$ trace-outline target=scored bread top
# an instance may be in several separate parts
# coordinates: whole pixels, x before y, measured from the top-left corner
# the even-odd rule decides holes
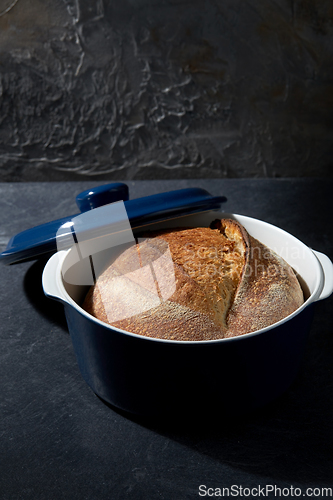
[[[118,328],[145,336],[173,340],[211,340],[248,333],[273,323],[292,312],[303,302],[303,294],[295,274],[287,263],[249,235],[239,223],[230,219],[221,219],[213,222],[210,228],[203,227],[161,231],[138,238],[137,243],[121,254],[99,277],[96,283],[89,291],[83,305],[84,309],[97,318]]]

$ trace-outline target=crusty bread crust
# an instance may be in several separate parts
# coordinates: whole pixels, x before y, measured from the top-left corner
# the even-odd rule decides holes
[[[209,229],[203,227],[159,232],[145,235],[113,262],[98,279],[94,287],[89,290],[83,305],[85,310],[100,320],[127,331],[145,336],[171,340],[188,341],[211,340],[245,334],[273,324],[291,313],[303,303],[303,293],[295,274],[287,263],[264,245],[250,236],[240,223],[230,219],[214,220]]]
[[[300,307],[304,301],[303,291],[293,269],[280,257],[260,242],[250,236],[250,250],[243,271],[242,278],[239,285],[232,305],[228,313],[228,329],[226,337],[236,336],[261,329],[271,325],[286,317]]]

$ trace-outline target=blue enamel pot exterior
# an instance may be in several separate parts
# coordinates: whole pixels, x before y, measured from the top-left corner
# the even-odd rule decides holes
[[[197,342],[182,342],[149,338],[116,329],[94,318],[80,307],[86,290],[82,286],[68,285],[64,280],[62,271],[71,250],[58,252],[48,261],[43,274],[43,287],[46,295],[64,303],[68,327],[79,367],[85,381],[98,396],[115,407],[134,414],[152,416],[172,413],[203,412],[207,410],[223,411],[235,413],[252,410],[268,403],[286,391],[295,378],[300,364],[311,322],[315,302],[329,296],[333,287],[333,266],[327,256],[312,250],[288,233],[267,223],[243,216],[212,212],[208,212],[152,225],[152,230],[163,227],[206,226],[215,218],[232,217],[242,223],[249,233],[283,257],[297,272],[305,294],[305,303],[290,316],[267,328],[234,338]]]
[[[200,412],[208,407],[217,411],[245,412],[268,403],[283,393],[294,379],[300,363],[312,317],[313,304],[288,322],[263,334],[216,343],[169,343],[153,342],[149,339],[130,336],[94,323],[80,312],[67,304],[65,308],[68,325],[78,364],[83,377],[92,390],[104,400],[121,409],[133,413],[144,415],[154,415],[181,412]]]

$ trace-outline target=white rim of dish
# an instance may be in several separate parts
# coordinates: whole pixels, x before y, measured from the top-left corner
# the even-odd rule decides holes
[[[269,226],[283,235],[293,238],[297,243],[304,247],[308,254],[316,271],[315,270],[316,281],[313,292],[300,307],[286,317],[275,323],[264,328],[251,332],[237,336],[211,340],[191,341],[162,339],[153,337],[149,337],[133,333],[110,325],[94,317],[84,310],[69,294],[64,286],[61,269],[64,261],[70,250],[58,252],[58,262],[55,276],[44,277],[51,280],[55,278],[56,285],[61,296],[61,300],[71,306],[88,319],[109,330],[144,340],[164,343],[168,343],[176,345],[183,344],[187,345],[189,344],[198,345],[225,342],[233,342],[259,335],[278,327],[289,321],[303,311],[307,307],[318,299],[323,288],[324,284],[323,270],[319,261],[314,252],[301,241],[286,231],[274,225],[261,220],[238,214],[222,214],[227,217],[232,215],[237,221],[237,217],[258,223],[265,226]]]

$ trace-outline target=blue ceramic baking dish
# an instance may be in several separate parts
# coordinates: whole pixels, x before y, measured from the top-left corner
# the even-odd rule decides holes
[[[333,265],[327,256],[311,249],[290,234],[268,223],[245,216],[208,210],[202,213],[182,215],[163,221],[148,223],[145,227],[150,229],[207,226],[216,218],[231,217],[240,222],[250,234],[282,256],[297,271],[305,296],[305,303],[292,314],[270,327],[237,337],[210,341],[188,342],[155,339],[141,336],[112,327],[91,316],[80,307],[88,288],[78,280],[84,273],[83,267],[87,264],[88,256],[73,265],[73,248],[56,252],[47,263],[42,277],[44,292],[49,297],[61,301],[64,305],[69,330],[78,364],[84,380],[99,397],[117,408],[135,414],[152,416],[204,411],[211,410],[237,413],[257,408],[273,400],[285,392],[294,379],[299,367],[310,326],[315,303],[329,296],[333,289]],[[69,282],[65,279],[67,270],[71,270]],[[108,252],[104,250],[105,262],[109,259]]]

